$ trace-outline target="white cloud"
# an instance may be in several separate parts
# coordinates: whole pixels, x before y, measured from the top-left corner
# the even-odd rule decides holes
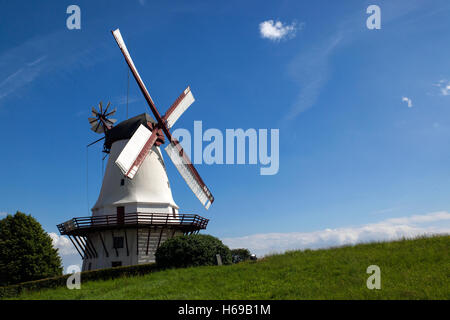
[[[402,97],[402,102],[407,102],[408,107],[411,108],[413,106],[412,101],[410,98],[406,97]]]
[[[224,243],[232,248],[248,248],[252,252],[260,256],[271,253],[282,252],[287,250],[310,249],[315,249],[374,241],[394,240],[404,237],[413,237],[421,235],[442,234],[450,234],[450,213],[445,211],[420,215],[416,215],[405,217],[388,219],[380,222],[361,226],[332,229],[327,229],[319,231],[302,233],[301,232],[285,233],[276,233],[258,234],[241,237],[229,238],[222,239]]]
[[[441,95],[446,96],[450,95],[450,81],[443,79],[444,80],[440,80],[437,84],[434,85],[437,86],[439,88]]]
[[[69,240],[69,239],[63,236],[58,235],[55,233],[49,233],[49,235],[52,239],[52,241],[53,247],[58,249],[60,250],[58,252],[62,255],[74,255],[78,254],[72,243]]]
[[[0,217],[6,216],[7,214],[7,212],[0,212]]]
[[[275,233],[257,234],[247,236],[230,238],[223,238],[222,241],[231,248],[248,248],[251,252],[261,256],[268,254],[282,252],[289,250],[315,249],[374,241],[389,241],[399,239],[404,237],[409,238],[422,235],[443,234],[450,234],[450,213],[446,211],[440,211],[426,214],[387,219],[377,223],[373,223],[360,226],[352,226],[341,228],[332,229],[328,228],[320,231],[308,232]],[[72,243],[66,237],[58,235],[55,233],[49,233],[55,248],[58,248],[65,265],[74,264],[79,260],[78,254]]]
[[[274,41],[278,41],[282,39],[295,37],[296,31],[297,31],[297,27],[295,22],[289,25],[284,24],[280,21],[269,20],[259,23],[259,27],[260,33],[262,38],[266,38]]]

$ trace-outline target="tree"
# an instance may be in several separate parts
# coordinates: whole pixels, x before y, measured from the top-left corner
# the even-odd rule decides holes
[[[232,259],[233,263],[237,263],[243,261],[249,260],[251,258],[251,254],[249,250],[245,248],[240,248],[236,249],[232,249],[231,251]]]
[[[7,215],[5,219],[0,220],[0,286],[7,285],[61,275],[63,270],[58,252],[52,245],[52,239],[43,229],[39,222],[35,218],[18,211],[15,215]]]
[[[230,249],[226,246],[217,238],[210,235],[205,235],[197,234],[199,235],[178,236],[164,242],[156,251],[155,256],[157,265],[164,268],[179,267],[185,267],[207,265],[217,265],[217,259],[216,255],[220,254],[223,264],[231,264],[231,254]]]

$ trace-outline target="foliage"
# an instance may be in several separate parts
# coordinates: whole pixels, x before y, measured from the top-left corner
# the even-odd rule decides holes
[[[236,249],[233,249],[231,250],[232,260],[233,263],[244,262],[242,261],[250,260],[251,256],[251,254],[249,250],[245,248],[240,248]]]
[[[18,212],[14,215],[7,215],[4,219],[0,220],[0,285],[5,285],[45,278],[62,274],[61,260],[56,249],[52,245],[52,239],[43,229],[39,222],[30,215]]]
[[[208,265],[217,265],[217,260],[216,255],[220,254],[223,264],[231,264],[231,254],[230,249],[221,242],[218,238],[208,235],[194,234],[196,235],[179,236],[165,241],[156,251],[155,256],[157,265],[163,268],[174,268]]]
[[[275,255],[263,258],[256,262],[250,261],[223,267],[213,266],[166,270],[150,273],[142,276],[101,281],[82,281],[81,290],[69,290],[64,287],[33,292],[24,292],[18,299],[202,299],[383,299],[450,299],[450,274],[450,236],[433,237],[391,242],[373,243],[319,250],[292,251],[281,255]],[[381,268],[381,290],[369,290],[366,286],[367,279],[370,275],[366,273],[367,267],[374,264]]]

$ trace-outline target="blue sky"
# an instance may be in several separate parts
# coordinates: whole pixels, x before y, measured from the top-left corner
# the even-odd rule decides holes
[[[73,217],[89,215],[101,185],[101,144],[91,148],[86,155],[86,145],[99,137],[90,131],[87,119],[91,107],[101,101],[109,101],[118,108],[117,119],[126,118],[127,67],[110,31],[119,27],[137,67],[160,111],[164,112],[183,89],[189,84],[197,100],[175,125],[192,131],[194,120],[202,120],[204,128],[280,129],[280,171],[274,176],[261,176],[257,165],[202,165],[196,166],[217,199],[209,211],[204,210],[172,165],[168,165],[174,197],[182,212],[194,212],[211,219],[207,231],[234,246],[247,246],[261,254],[277,250],[372,239],[363,235],[374,233],[377,239],[429,232],[449,232],[450,186],[450,90],[445,89],[450,82],[450,18],[450,4],[446,1],[248,1],[209,2],[205,1],[180,1],[162,2],[142,1],[87,1],[3,2],[0,17],[0,117],[2,183],[0,187],[0,214],[22,211],[35,216],[49,233],[57,233],[56,225]],[[283,26],[293,26],[296,31],[276,40],[261,36],[260,24],[268,20],[280,21]],[[129,115],[150,111],[135,82],[130,80]],[[381,30],[366,29],[367,7],[376,3],[381,9]],[[81,30],[68,30],[66,8],[75,3],[81,8]],[[324,242],[314,242],[316,232],[333,233],[336,237]],[[289,237],[289,245],[273,244]],[[298,237],[312,239],[301,243]],[[66,257],[65,263],[78,259]]]

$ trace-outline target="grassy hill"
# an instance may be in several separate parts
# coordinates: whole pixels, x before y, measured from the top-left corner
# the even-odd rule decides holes
[[[159,271],[142,276],[117,278],[112,280],[83,282],[80,290],[69,290],[64,287],[33,292],[22,293],[18,299],[450,299],[450,236],[439,236],[429,238],[365,244],[320,250],[293,251],[264,258],[256,262],[247,262],[229,266],[200,267]],[[365,271],[369,265],[378,265],[381,270],[381,290],[367,290],[366,282],[369,275]]]

